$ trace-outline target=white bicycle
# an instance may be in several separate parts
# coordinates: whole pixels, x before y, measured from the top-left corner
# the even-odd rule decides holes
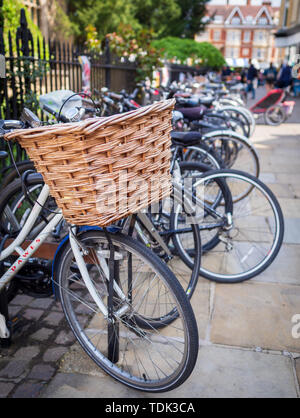
[[[195,365],[198,352],[198,338],[197,325],[191,306],[183,289],[174,275],[163,261],[144,245],[131,237],[112,230],[68,225],[69,234],[60,249],[53,266],[55,273],[53,280],[54,288],[60,299],[65,316],[79,343],[90,357],[107,373],[120,382],[135,389],[151,392],[161,392],[173,389],[182,384],[190,375]],[[0,279],[0,293],[7,290],[17,274],[63,220],[63,215],[58,209],[47,212],[47,203],[49,196],[49,188],[38,174],[30,174],[28,178],[27,189],[29,193],[34,190],[39,196],[18,234],[6,248],[3,237],[0,261],[5,267]],[[10,338],[10,331],[7,326],[7,318],[0,314],[0,338],[6,339]],[[11,225],[10,214],[3,209],[6,226],[9,230]],[[42,212],[48,214],[43,227],[40,221]],[[21,248],[30,235],[30,243],[25,249]],[[32,238],[32,231],[39,232]],[[16,188],[20,187],[15,180]]]

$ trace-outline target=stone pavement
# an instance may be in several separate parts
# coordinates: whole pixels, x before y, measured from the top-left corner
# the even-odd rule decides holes
[[[288,123],[277,127],[258,126],[253,139],[260,156],[262,171],[261,179],[274,191],[280,202],[285,216],[286,230],[283,246],[276,260],[264,273],[248,282],[231,285],[216,284],[200,279],[192,302],[198,322],[200,341],[198,362],[190,378],[179,389],[157,396],[167,398],[214,397],[300,397],[300,338],[292,338],[292,317],[300,312],[300,124]],[[74,342],[59,306],[53,299],[37,300],[20,294],[11,305],[11,312],[16,313],[21,312],[28,323],[9,349],[0,351],[0,397],[32,397],[55,398],[67,397],[130,398],[154,398],[149,395],[129,389],[102,373]],[[300,105],[298,101],[295,118],[300,117]]]

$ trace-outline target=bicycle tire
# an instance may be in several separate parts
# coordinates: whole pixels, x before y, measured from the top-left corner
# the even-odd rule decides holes
[[[190,304],[180,284],[164,263],[159,258],[143,245],[136,240],[118,233],[119,234],[110,234],[110,238],[115,248],[122,248],[124,252],[129,251],[145,262],[155,273],[164,289],[168,289],[173,298],[177,311],[176,321],[181,320],[183,328],[184,348],[181,359],[174,370],[164,377],[160,378],[156,369],[155,372],[146,371],[145,367],[154,367],[150,363],[154,361],[154,352],[151,351],[151,361],[144,359],[142,363],[138,355],[150,355],[150,349],[156,349],[147,340],[148,348],[137,353],[138,348],[137,344],[142,344],[145,339],[144,334],[146,327],[140,329],[133,316],[140,317],[139,311],[147,307],[138,307],[134,312],[133,301],[130,305],[133,311],[131,315],[131,322],[118,320],[119,324],[125,331],[120,330],[120,348],[124,350],[119,358],[123,359],[121,365],[114,364],[106,357],[104,348],[100,347],[102,340],[105,348],[107,343],[97,332],[92,327],[92,332],[96,332],[98,341],[96,348],[92,337],[88,337],[89,331],[87,326],[102,328],[99,312],[94,312],[98,315],[88,319],[80,317],[84,311],[79,312],[75,297],[74,308],[72,304],[72,285],[69,273],[73,258],[72,250],[68,244],[65,248],[58,267],[57,283],[61,302],[67,320],[79,343],[85,351],[99,367],[116,380],[134,389],[155,393],[174,389],[183,383],[190,375],[195,365],[198,352],[198,334],[196,321]],[[160,326],[152,330],[157,338],[162,338],[165,345],[160,343],[164,351],[159,353],[161,362],[159,367],[167,367],[165,363],[170,362],[170,356],[175,355],[173,347],[167,347],[171,332],[175,330],[169,324],[174,321],[174,315],[169,321],[164,314],[160,321],[160,325],[169,325],[168,329],[164,327],[159,335]],[[93,248],[94,244],[108,242],[105,233],[101,231],[88,231],[76,237],[83,244],[89,244],[89,248]],[[126,344],[122,341],[132,328],[137,341],[134,346],[129,340],[129,335]],[[145,370],[142,374],[139,368],[143,365]],[[162,356],[168,352],[168,361]],[[148,320],[143,312],[142,321]],[[154,315],[152,303],[150,316]],[[135,354],[130,357],[132,348]],[[104,319],[103,327],[107,327]],[[143,286],[143,283],[138,282],[138,285]],[[180,323],[176,322],[176,329]],[[124,361],[129,362],[126,367]],[[89,306],[91,302],[84,306]]]
[[[216,255],[210,255],[211,260],[206,261],[204,256],[201,263],[200,274],[203,278],[222,283],[236,283],[251,279],[264,271],[272,264],[279,252],[282,245],[284,233],[284,220],[281,208],[278,201],[272,191],[263,183],[259,179],[244,172],[236,170],[221,170],[213,172],[213,171],[203,174],[202,182],[223,178],[229,188],[228,182],[230,178],[246,182],[250,182],[253,186],[251,194],[246,197],[251,199],[251,205],[244,201],[233,202],[233,210],[231,215],[235,226],[233,230],[234,236],[228,235],[228,239],[226,244],[222,242],[225,248],[224,250],[214,249]],[[223,258],[226,251],[231,252],[234,248],[226,249],[227,244],[234,246],[235,243],[240,246],[236,253],[236,267],[233,261],[228,262],[229,256],[227,253],[227,266],[221,265],[221,259],[218,265],[216,256],[223,252]],[[245,271],[234,273],[217,272],[217,265],[223,270],[229,265],[230,268],[245,267]],[[249,214],[247,218],[243,220],[248,214],[242,211],[247,207]],[[262,205],[263,197],[266,202],[265,208]],[[257,246],[261,241],[262,249]],[[258,208],[254,207],[257,203]]]
[[[204,136],[203,139],[207,144],[213,148],[223,161],[223,168],[238,170],[249,173],[249,174],[258,178],[260,174],[260,163],[258,155],[254,147],[247,139],[233,133],[217,133]],[[245,197],[251,192],[251,188],[242,195],[233,197],[234,201],[242,200]],[[222,147],[225,146],[226,157],[224,162],[222,156]],[[225,161],[229,154],[230,161]],[[239,158],[241,152],[243,152],[242,158]]]
[[[278,126],[284,122],[286,117],[286,115],[282,107],[283,106],[277,105],[275,106],[273,106],[267,109],[264,115],[265,123],[268,125],[274,126]],[[275,119],[273,114],[274,110],[276,114],[276,119]]]
[[[185,258],[185,262],[191,269],[194,263],[193,254],[193,250],[187,251],[184,245],[180,242],[180,235],[175,235],[173,239],[174,245],[180,255],[180,257]],[[201,245],[202,251],[202,255],[214,248],[219,243],[218,230],[212,236],[208,235],[206,238],[203,231],[200,231]],[[202,173],[210,172],[211,168],[208,166],[203,164],[192,162],[183,162],[179,164],[183,175],[185,171],[195,171],[199,173],[199,178],[204,174]],[[225,210],[229,212],[232,208],[232,203],[230,193],[225,184],[221,180],[219,183],[220,191],[220,195],[217,202],[213,206],[218,205],[220,199],[224,198],[225,202]],[[171,229],[178,229],[178,217],[175,212],[174,214],[173,212],[171,220]],[[205,217],[209,216],[208,214],[204,214]]]
[[[6,174],[5,174],[1,183],[1,188],[4,188],[9,184],[19,177],[19,174],[23,174],[25,171],[30,170],[35,170],[35,168],[33,162],[28,160],[21,163],[17,164],[18,169],[19,173],[17,171],[16,170],[14,166],[12,166],[10,171]]]

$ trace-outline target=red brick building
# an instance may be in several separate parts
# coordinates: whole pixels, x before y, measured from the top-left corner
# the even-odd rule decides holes
[[[207,41],[218,47],[226,59],[229,65],[240,66],[248,65],[248,60],[252,59],[257,66],[262,68],[266,66],[271,62],[277,64],[278,58],[278,51],[275,46],[274,35],[278,24],[279,16],[279,7],[272,7],[271,1],[262,1],[260,5],[255,5],[251,4],[251,0],[236,0],[236,6],[233,0],[224,0],[222,4],[215,4],[212,2],[207,5],[207,13],[206,18],[209,22],[204,33],[197,35],[195,39],[198,41]]]

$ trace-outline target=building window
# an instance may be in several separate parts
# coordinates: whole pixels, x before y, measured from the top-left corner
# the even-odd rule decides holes
[[[233,19],[232,17],[232,22],[230,22],[234,25],[240,25],[241,23],[241,21],[240,17],[234,17]]]
[[[249,15],[246,17],[246,22],[248,23],[252,23],[253,21],[253,17]]]
[[[227,47],[226,50],[226,57],[229,58],[239,58],[239,48],[237,47]]]
[[[40,26],[41,10],[40,1],[38,0],[23,0],[22,2],[27,8],[29,12],[34,23],[38,26]]]
[[[251,40],[251,31],[245,31],[243,35],[243,40],[245,43],[249,43]]]
[[[244,56],[248,56],[249,54],[249,48],[243,48],[242,51],[242,55]]]
[[[283,22],[283,26],[285,26],[286,28],[288,21],[288,14],[289,4],[289,0],[285,0],[284,11]]]
[[[214,18],[214,22],[217,23],[223,23],[223,16],[219,15],[216,15]]]
[[[267,25],[268,21],[266,17],[261,17],[260,19],[259,17],[258,24],[261,25]]]
[[[216,41],[220,41],[221,39],[221,30],[214,30],[213,33],[213,40]]]
[[[265,56],[265,50],[262,48],[255,48],[253,53],[254,57],[255,58],[259,60],[263,60]]]
[[[239,43],[241,38],[241,32],[237,30],[229,30],[227,33],[227,41],[231,43]]]
[[[257,42],[265,42],[266,40],[266,35],[265,31],[256,31],[255,34],[254,40]]]

